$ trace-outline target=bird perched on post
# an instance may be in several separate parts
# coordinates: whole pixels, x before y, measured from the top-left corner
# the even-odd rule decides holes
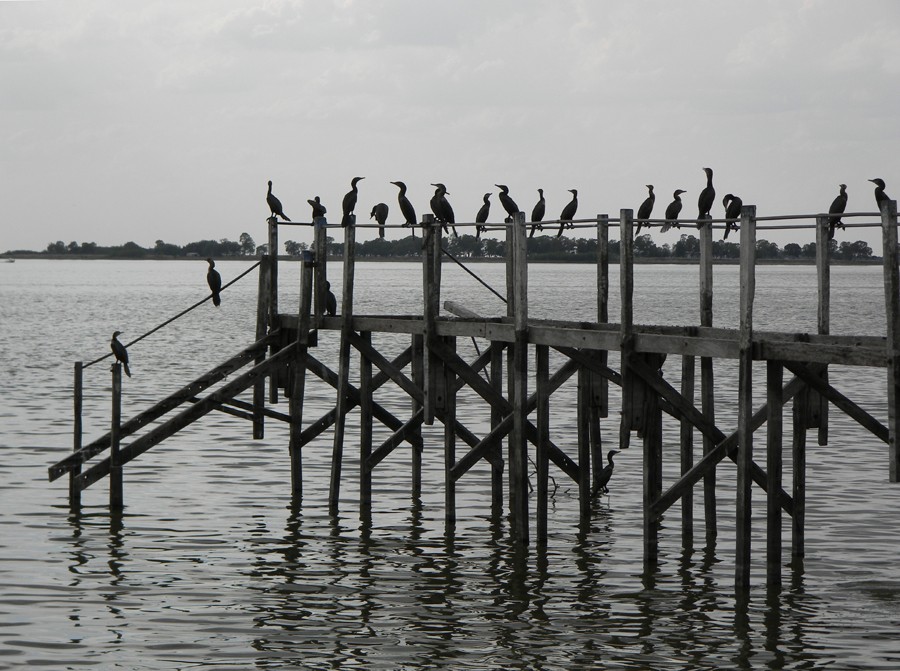
[[[131,374],[128,363],[129,360],[127,350],[123,344],[118,340],[118,336],[121,335],[121,331],[115,331],[112,336],[110,346],[116,360],[122,364],[124,371],[129,378]]]
[[[446,197],[449,192],[444,184],[440,183],[432,183],[431,185],[437,188],[430,202],[431,208],[437,220],[442,223],[445,233],[448,232],[447,224],[451,225],[455,237],[458,237],[455,227],[455,216],[453,210]]]
[[[560,227],[557,234],[557,237],[561,237],[564,227],[568,227],[570,228],[574,225],[570,222],[574,217],[576,213],[578,205],[577,197],[578,193],[577,189],[569,189],[569,192],[573,194],[573,198],[564,208],[560,215]]]
[[[320,197],[315,195],[314,199],[308,199],[307,202],[311,206],[312,210],[312,219],[314,220],[321,217],[324,217],[327,211],[326,207],[320,202]]]
[[[414,207],[406,196],[407,187],[403,181],[394,181],[390,183],[399,188],[398,201],[399,206],[405,220],[404,226],[415,227],[417,223],[416,218],[416,213]],[[415,229],[413,228],[413,236]]]
[[[350,216],[353,215],[357,201],[358,194],[358,190],[357,186],[358,182],[364,179],[364,177],[354,177],[351,181],[351,190],[343,197],[342,204],[342,217],[341,226],[344,227],[348,226],[351,222]]]
[[[650,226],[648,220],[651,214],[655,203],[655,195],[653,191],[653,185],[645,185],[649,192],[648,197],[643,201],[638,210],[636,219],[637,227],[634,234],[635,238],[639,235],[642,225]]]
[[[494,185],[501,190],[498,198],[507,213],[508,217],[506,220],[508,222],[513,221],[514,216],[520,211],[517,205],[509,195],[509,190],[506,185],[496,184]]]
[[[211,258],[207,259],[209,266],[207,276],[207,281],[212,294],[212,299],[214,306],[218,307],[221,304],[220,293],[222,286],[222,280],[220,274],[215,269],[215,261]]]
[[[833,239],[836,227],[839,226],[843,229],[845,228],[840,215],[844,213],[848,200],[845,184],[839,184],[840,191],[833,201],[829,209],[829,215],[839,215],[829,217],[829,223],[828,240]]]
[[[389,210],[388,205],[382,202],[375,205],[370,214],[370,219],[375,218],[379,227],[379,238],[385,238],[385,231],[386,221]]]
[[[739,220],[741,215],[742,201],[740,198],[729,193],[723,199],[723,205],[726,211],[725,213],[726,223],[723,239],[727,239],[728,235],[731,230],[738,230],[738,227],[734,220]]]
[[[697,225],[698,229],[703,225],[704,221],[711,219],[710,211],[714,203],[715,197],[715,190],[713,186],[713,170],[710,168],[702,168],[707,177],[707,186],[701,192],[698,198],[698,216]]]
[[[665,222],[661,229],[661,232],[666,232],[673,226],[680,228],[678,217],[681,211],[683,204],[680,197],[681,193],[686,193],[686,191],[680,189],[676,189],[673,194],[673,200],[667,207],[665,213]]]
[[[272,218],[275,218],[279,216],[286,221],[292,221],[283,212],[281,201],[272,193],[272,181],[269,179],[266,201],[270,209]]]
[[[888,195],[885,192],[886,185],[883,179],[879,178],[867,180],[877,185],[874,192],[877,208],[881,211],[882,202],[890,200]]]
[[[483,199],[483,204],[476,215],[475,221],[476,223],[476,238],[480,238],[480,234],[486,229],[482,224],[486,223],[490,209],[490,203],[489,199],[492,194],[489,192],[484,194]]]
[[[532,226],[528,237],[533,237],[536,229],[543,230],[543,226],[539,223],[542,221],[545,214],[545,201],[543,193],[543,189],[538,188],[539,198],[532,211],[531,218]]]
[[[326,291],[325,300],[325,313],[332,316],[336,315],[337,303],[336,297],[330,288],[330,282],[326,281],[325,284]]]
[[[607,458],[608,464],[601,471],[595,486],[594,494],[603,493],[608,493],[608,485],[614,470],[613,456],[619,453],[619,450],[610,450],[607,454]]]

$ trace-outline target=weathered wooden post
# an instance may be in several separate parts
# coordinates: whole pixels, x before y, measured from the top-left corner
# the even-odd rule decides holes
[[[456,377],[452,370],[449,366],[445,366],[443,379],[444,389],[444,408],[443,412],[444,436],[444,456],[445,460],[444,477],[445,503],[445,524],[451,529],[456,523],[456,488],[452,470],[456,462]],[[455,355],[457,346],[456,337],[445,337],[444,342]]]
[[[816,255],[818,298],[817,319],[818,334],[827,336],[830,332],[830,253],[828,232],[829,228],[828,216],[819,215],[816,220]],[[818,428],[818,445],[823,446],[828,444],[828,415],[829,401],[816,392],[810,389],[810,397],[812,405],[810,412],[814,415],[812,425]],[[828,364],[822,364],[815,368],[825,382],[828,381]]]
[[[738,393],[738,432],[736,522],[736,567],[735,582],[736,590],[747,589],[750,583],[751,553],[752,481],[751,471],[753,452],[753,405],[752,392],[753,336],[752,315],[755,290],[756,208],[752,205],[744,205],[741,212],[740,291],[739,370]]]
[[[769,360],[767,364],[767,542],[767,586],[781,586],[782,536],[782,510],[778,495],[782,487],[783,457],[782,453],[783,417],[783,368],[780,362]]]
[[[372,362],[365,354],[360,353],[359,375],[360,411],[360,486],[360,519],[365,520],[370,517],[372,504],[372,470],[369,465],[369,459],[372,453],[373,433],[373,413]],[[366,344],[371,345],[372,337],[371,331],[360,332],[360,337]]]
[[[592,483],[590,430],[591,426],[591,404],[592,390],[590,384],[591,375],[585,367],[579,367],[577,377],[576,419],[578,442],[578,481],[580,522],[584,523],[589,520],[591,507],[591,483]]]
[[[713,327],[713,270],[712,247],[712,224],[701,225],[699,232],[700,240],[700,327]],[[713,357],[701,357],[700,363],[701,381],[701,410],[705,418],[713,425],[715,424],[715,401]],[[711,468],[704,477],[704,514],[707,545],[714,541],[717,535],[716,488],[716,470]],[[715,442],[704,434],[703,441],[703,455],[705,456],[715,448]]]
[[[298,503],[302,496],[302,426],[307,356],[310,332],[314,260],[312,252],[308,250],[303,252],[301,264],[301,273],[298,334],[296,356],[292,364],[292,386],[290,396],[289,410],[291,419],[289,450],[290,454],[292,497]]]
[[[528,344],[527,340],[528,320],[527,289],[527,243],[524,212],[517,212],[510,225],[511,243],[508,253],[512,258],[512,292],[509,296],[511,304],[515,306],[513,315],[514,341],[511,347],[510,386],[509,393],[513,411],[513,426],[510,436],[509,449],[510,507],[514,534],[517,541],[523,545],[528,543],[529,528],[528,517],[527,440],[526,435],[527,413],[527,384],[528,368],[527,364]]]
[[[327,221],[325,217],[316,217],[314,221],[314,230],[313,251],[315,264],[314,271],[315,278],[314,287],[314,316],[312,321],[313,327],[317,329],[321,327],[326,305],[325,297],[327,292],[326,286],[327,282]]]
[[[271,296],[271,264],[269,255],[264,255],[260,260],[258,280],[258,297],[256,331],[256,341],[267,336],[269,315],[268,302]],[[254,385],[253,390],[253,439],[264,439],[265,377],[261,377]],[[262,363],[267,356],[264,351],[255,360],[256,364]]]
[[[536,371],[536,390],[537,398],[536,415],[538,438],[536,451],[537,491],[536,514],[536,542],[540,547],[547,544],[548,531],[549,461],[550,417],[549,360],[549,347],[545,345],[535,345]]]
[[[900,310],[900,271],[898,264],[897,204],[894,199],[881,202],[881,213],[883,237],[883,260],[887,329],[887,360],[889,452],[889,474],[890,482],[900,482],[900,387]]]
[[[422,222],[425,238],[423,249],[423,284],[424,300],[423,313],[424,347],[423,358],[424,378],[424,424],[430,425],[434,424],[435,410],[443,405],[442,395],[444,386],[439,379],[439,372],[442,368],[440,360],[433,352],[437,336],[435,330],[435,326],[440,307],[440,271],[441,227],[435,224],[434,215],[424,214]]]
[[[346,416],[349,410],[350,341],[349,336],[352,328],[353,310],[353,289],[355,265],[355,215],[350,215],[350,223],[344,229],[343,270],[343,280],[341,310],[341,333],[339,351],[337,396],[329,502],[329,507],[332,513],[337,512],[339,500]]]
[[[622,383],[621,397],[622,401],[619,443],[620,449],[626,449],[630,443],[630,432],[635,427],[637,414],[634,402],[635,374],[629,367],[629,359],[633,353],[633,209],[621,209],[620,214],[620,242],[619,265],[621,302],[620,307],[620,348]]]
[[[600,419],[608,417],[608,390],[609,384],[607,379],[594,373],[590,373],[591,385],[591,424],[590,428],[591,442],[592,484],[594,490],[598,490],[603,464],[602,443]],[[608,324],[609,275],[608,214],[598,214],[597,220],[597,323]],[[600,364],[604,367],[608,366],[608,351],[599,352]]]
[[[273,328],[278,322],[278,225],[276,217],[269,217],[268,222],[268,235],[267,248],[271,266],[268,290],[269,294],[267,301],[268,312],[267,317],[268,328]],[[269,402],[273,404],[278,402],[278,393],[280,372],[277,368],[269,374]],[[273,346],[269,348],[270,355],[274,354],[275,350]]]
[[[502,512],[503,498],[503,486],[502,451],[500,443],[491,448],[502,458],[492,462],[492,513],[496,516]],[[491,342],[490,349],[490,385],[497,393],[502,395],[503,383],[503,345],[497,342]],[[492,403],[491,408],[491,428],[492,432],[499,425],[503,418],[501,411]]]
[[[83,427],[82,423],[83,401],[83,361],[77,361],[74,366],[73,403],[73,452],[77,453],[82,446]],[[69,502],[70,512],[75,513],[81,508],[81,491],[77,484],[76,478],[81,472],[80,462],[69,471]]]
[[[793,434],[792,441],[792,488],[793,512],[791,516],[792,532],[792,558],[797,559],[805,555],[805,500],[806,487],[805,483],[806,467],[806,434],[808,407],[808,387],[805,383],[794,399],[792,413]]]
[[[422,457],[424,446],[421,423],[416,428],[414,434],[410,439],[412,452],[411,457],[411,476],[412,480],[411,487],[413,500],[421,498],[422,478]],[[411,360],[412,382],[420,389],[425,389],[424,364],[424,337],[420,334],[412,334],[411,339]],[[414,396],[411,401],[413,415],[423,411],[423,406]]]
[[[117,512],[122,510],[124,506],[123,497],[123,471],[120,454],[121,399],[122,387],[122,366],[118,361],[112,365],[112,394],[110,446],[109,499],[109,508],[111,512]]]
[[[680,460],[681,476],[685,475],[693,467],[694,427],[686,418],[681,420],[680,429]],[[689,548],[693,546],[693,487],[688,487],[681,496],[682,542],[684,548]],[[695,393],[695,357],[691,355],[683,355],[682,363],[681,395],[689,404],[693,405]]]

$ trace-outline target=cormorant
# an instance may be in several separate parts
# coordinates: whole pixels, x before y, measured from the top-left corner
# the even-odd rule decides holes
[[[513,221],[514,216],[520,211],[517,205],[509,195],[509,190],[506,185],[496,184],[494,185],[501,190],[498,198],[508,215],[507,221]]]
[[[343,197],[342,204],[342,217],[341,226],[346,228],[350,223],[350,217],[354,212],[357,201],[358,192],[357,183],[365,177],[354,177],[351,181],[351,190]]]
[[[701,192],[698,198],[698,214],[697,227],[700,228],[704,221],[712,218],[710,212],[715,200],[715,190],[713,186],[713,170],[710,168],[702,168],[707,177],[707,186]]]
[[[336,315],[337,303],[336,297],[330,288],[330,282],[326,281],[325,284],[326,291],[325,302],[325,308],[326,314],[332,316]]]
[[[642,225],[650,226],[646,220],[650,218],[655,202],[655,195],[653,191],[654,187],[649,184],[645,186],[648,188],[649,194],[647,198],[642,203],[638,210],[636,222],[637,226],[634,236],[635,238],[639,235]]]
[[[212,299],[214,306],[219,307],[221,302],[220,293],[222,286],[222,282],[220,274],[215,269],[215,261],[211,258],[207,258],[209,268],[207,274],[207,281],[212,294]]]
[[[676,189],[673,194],[674,200],[666,207],[665,216],[666,221],[662,227],[661,232],[666,232],[673,226],[680,228],[680,224],[678,222],[678,217],[682,208],[681,194],[687,192],[684,190]]]
[[[405,220],[404,226],[414,227],[417,223],[416,211],[406,195],[407,188],[404,182],[400,181],[394,181],[390,183],[399,187],[398,201],[401,212]],[[413,227],[413,236],[415,229]]]
[[[886,185],[883,179],[876,178],[868,180],[876,185],[874,193],[876,201],[876,204],[880,213],[882,202],[890,199],[885,192]]]
[[[845,228],[840,216],[845,211],[848,200],[845,184],[839,184],[840,190],[839,195],[835,197],[829,209],[829,214],[836,215],[829,218],[829,223],[828,240],[833,239],[836,227],[839,226],[843,229]]]
[[[312,210],[312,216],[313,220],[320,217],[324,217],[327,211],[326,207],[320,203],[320,196],[315,196],[314,199],[308,199],[307,202],[311,206]]]
[[[124,371],[129,378],[131,375],[128,363],[128,354],[126,348],[118,339],[118,336],[122,333],[119,331],[115,331],[112,336],[110,346],[116,360],[122,364]]]
[[[385,226],[389,210],[388,205],[382,202],[375,205],[371,211],[370,218],[375,218],[379,226],[379,238],[385,238]]]
[[[728,220],[739,220],[741,215],[742,201],[740,198],[729,193],[723,199],[723,205],[726,211],[724,216]],[[736,222],[732,221],[726,221],[725,233],[722,239],[727,239],[728,235],[731,230],[739,230]]]
[[[543,230],[542,225],[538,222],[541,222],[545,214],[545,200],[543,194],[543,189],[538,188],[539,198],[532,211],[531,218],[531,222],[533,222],[529,235],[529,237],[533,237],[536,229]]]
[[[483,224],[486,222],[489,215],[490,207],[490,203],[489,199],[492,194],[489,192],[484,194],[483,199],[483,204],[476,215],[475,221],[476,223],[476,238],[480,238],[480,234],[485,230],[485,227],[477,224]]]
[[[570,228],[573,226],[571,221],[576,213],[578,205],[577,197],[578,193],[577,189],[569,189],[569,192],[573,194],[573,198],[564,208],[560,215],[560,227],[556,237],[561,237],[564,227],[568,226]]]
[[[611,478],[614,469],[613,456],[619,453],[619,450],[610,450],[607,454],[608,465],[602,469],[596,485],[595,494],[600,493],[608,493],[608,488],[607,486]]]
[[[458,237],[455,227],[455,216],[453,210],[446,197],[449,192],[444,184],[440,183],[432,183],[431,185],[436,187],[435,193],[430,202],[431,208],[438,222],[442,223],[444,228],[445,233],[449,232],[447,228],[447,223],[452,226],[454,236]]]
[[[268,188],[266,200],[271,212],[272,217],[280,216],[284,221],[292,221],[284,214],[281,202],[272,192],[272,181],[268,180]]]

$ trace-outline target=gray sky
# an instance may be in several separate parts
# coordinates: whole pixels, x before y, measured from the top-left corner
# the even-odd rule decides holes
[[[179,244],[201,239],[237,239],[243,231],[264,242],[266,180],[271,179],[289,217],[309,221],[308,197],[320,195],[335,223],[351,176],[364,175],[357,212],[361,221],[379,200],[391,205],[391,222],[400,216],[392,180],[405,180],[419,216],[427,212],[433,181],[447,184],[458,221],[473,221],[483,194],[503,182],[526,213],[544,187],[549,218],[557,218],[573,187],[579,189],[580,217],[638,207],[650,182],[658,193],[655,215],[660,217],[675,188],[686,189],[684,214],[696,217],[696,199],[705,182],[701,167],[713,166],[718,197],[713,216],[723,216],[721,197],[731,191],[766,215],[826,211],[841,181],[849,185],[849,211],[875,211],[870,178],[883,177],[893,198],[900,194],[898,148],[900,113],[900,3],[895,0],[663,0],[337,1],[66,1],[0,3],[0,209],[4,249],[42,249],[55,240],[150,246],[158,239]],[[813,241],[813,233],[805,231],[759,235],[780,243]],[[865,239],[880,253],[878,231],[837,232],[839,241]],[[282,239],[311,240],[306,228],[283,231]],[[678,233],[656,234],[657,244],[677,241]],[[491,221],[500,220],[495,194]]]

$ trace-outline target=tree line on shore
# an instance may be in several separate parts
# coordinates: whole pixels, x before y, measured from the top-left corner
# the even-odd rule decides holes
[[[217,258],[251,256],[267,253],[267,245],[256,245],[250,234],[242,233],[237,242],[228,239],[195,241],[182,246],[157,240],[153,247],[145,248],[131,241],[119,246],[104,247],[92,242],[51,242],[42,253],[50,255],[94,256],[108,258],[213,257]],[[528,257],[537,260],[563,262],[593,262],[596,258],[598,240],[591,238],[573,238],[550,236],[536,236],[527,240]],[[635,257],[662,260],[699,258],[700,242],[696,235],[684,234],[673,244],[657,245],[649,234],[636,237],[633,244]],[[470,259],[497,259],[506,257],[506,241],[488,237],[482,238],[465,234],[458,237],[447,236],[444,240],[444,248],[454,256]],[[356,243],[356,257],[361,258],[412,258],[421,255],[422,239],[411,235],[397,240],[375,239]],[[788,243],[782,248],[773,242],[762,239],[757,241],[756,258],[767,260],[790,260],[815,259],[816,242],[804,244]],[[866,261],[874,258],[872,248],[864,241],[842,242],[832,239],[829,243],[832,259],[847,261]],[[712,249],[713,257],[719,259],[739,259],[739,243],[715,240]],[[283,253],[289,256],[299,256],[310,247],[307,243],[286,240]],[[343,253],[343,244],[328,236],[326,242],[328,255],[338,256]],[[609,240],[610,261],[617,261],[619,256],[619,240]],[[7,253],[36,253],[22,250]]]

